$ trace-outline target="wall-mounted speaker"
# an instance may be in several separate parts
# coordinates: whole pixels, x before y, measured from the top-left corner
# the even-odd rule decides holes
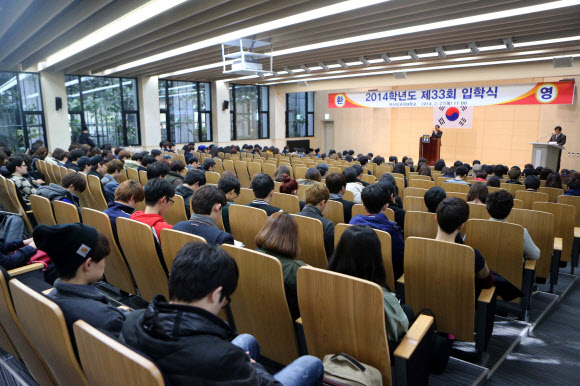
[[[56,109],[57,111],[61,109],[62,109],[62,98],[60,97],[56,97],[55,100]]]
[[[229,102],[228,100],[224,100],[223,103],[222,109],[225,110],[227,110],[229,107]]]
[[[570,56],[568,57],[564,57],[554,58],[553,60],[553,64],[554,68],[556,68],[573,67],[574,59],[574,58]]]
[[[304,87],[308,87],[308,85],[307,81],[299,81],[297,82],[299,86]]]

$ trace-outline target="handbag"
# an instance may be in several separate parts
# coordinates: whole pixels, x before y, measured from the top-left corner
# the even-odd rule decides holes
[[[324,371],[325,371],[323,384],[341,386],[345,385],[360,386],[382,386],[382,376],[379,370],[371,366],[359,362],[350,356],[344,353],[330,354],[325,356],[323,361]]]
[[[433,323],[432,346],[429,361],[429,372],[436,374],[441,374],[445,369],[448,363],[454,340],[453,336],[447,333],[437,331],[435,314],[430,310],[426,308],[418,312],[417,316],[424,314],[433,317]]]

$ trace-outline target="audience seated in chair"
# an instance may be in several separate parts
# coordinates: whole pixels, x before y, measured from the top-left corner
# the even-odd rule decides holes
[[[516,168],[511,168],[508,172],[508,174],[509,180],[505,181],[508,183],[521,185],[521,183],[519,180],[519,178],[521,174],[520,170]]]
[[[260,358],[258,342],[251,336],[246,334],[236,337],[231,327],[217,316],[218,312],[227,305],[236,288],[239,274],[235,261],[224,251],[215,246],[199,243],[188,243],[180,250],[172,266],[169,282],[169,302],[161,295],[157,295],[147,309],[136,311],[129,315],[123,327],[121,338],[126,344],[151,358],[164,375],[168,384],[207,384],[266,385],[280,383],[287,385],[313,385],[322,383],[323,370],[321,360],[308,356],[299,358],[273,377],[258,362]]]
[[[333,254],[329,260],[328,270],[352,276],[378,284],[383,290],[386,326],[389,343],[389,349],[393,352],[414,320],[413,311],[407,306],[405,311],[401,306],[398,299],[386,283],[386,275],[381,252],[381,244],[376,232],[367,226],[358,225],[348,227],[344,232],[339,241]]]
[[[191,153],[187,153],[185,154],[186,162],[186,167],[188,171],[198,169],[199,164],[199,160],[198,157],[192,155]],[[188,159],[187,155],[189,154],[190,156]]]
[[[86,156],[81,156],[83,157],[78,158],[77,163],[79,171],[87,175],[90,171],[91,167],[90,162],[90,158]]]
[[[403,274],[404,264],[404,241],[403,232],[399,226],[394,222],[389,221],[384,213],[388,207],[390,202],[393,198],[394,187],[388,187],[388,183],[375,183],[370,185],[364,189],[361,195],[363,204],[367,212],[367,216],[357,215],[351,219],[350,224],[355,225],[367,225],[373,228],[388,232],[391,236],[392,250],[393,270],[396,280]]]
[[[226,206],[227,202],[225,194],[221,190],[214,186],[210,185],[206,185],[199,188],[193,196],[191,204],[193,212],[189,220],[177,223],[173,228],[175,230],[190,233],[204,238],[210,244],[216,244],[220,245],[224,243],[230,244],[234,244],[234,240],[232,235],[219,229],[217,224],[222,214],[222,208]]]
[[[147,166],[147,180],[151,180],[155,178],[160,178],[165,179],[168,174],[170,170],[169,166],[163,162],[161,162],[157,161],[152,163]]]
[[[271,202],[274,195],[274,182],[270,176],[264,173],[259,173],[254,176],[251,183],[252,188],[255,198],[253,202],[246,205],[257,208],[265,210],[268,216],[272,215],[274,213],[282,211],[281,209],[270,205]]]
[[[445,199],[447,198],[446,193],[441,187],[432,187],[425,193],[424,200],[428,210],[428,212],[432,213],[436,213],[438,205]],[[457,232],[457,237],[456,235],[455,243],[464,244],[463,238],[460,232]]]
[[[352,167],[354,169],[357,174],[357,182],[361,184],[364,188],[365,187],[371,184],[367,183],[369,182],[362,181],[362,177],[364,173],[364,170],[361,165],[355,164],[353,164]]]
[[[540,179],[534,175],[530,175],[525,178],[524,183],[526,190],[536,192],[540,187]]]
[[[454,173],[454,178],[445,181],[444,183],[454,183],[466,185],[472,186],[471,185],[466,179],[468,175],[468,171],[464,166],[460,166],[458,167],[457,167]]]
[[[103,177],[107,171],[107,165],[108,161],[101,156],[100,155],[96,155],[90,159],[90,162],[91,168],[88,174],[89,176],[92,175],[98,177],[102,181]]]
[[[298,196],[298,191],[301,185],[295,179],[291,178],[289,174],[284,173],[281,177],[281,184],[279,189],[281,193],[293,195]],[[299,201],[300,212],[303,210],[306,204],[304,201]],[[301,188],[306,190],[307,186]],[[311,185],[310,184],[302,184],[304,185]]]
[[[206,184],[206,180],[205,175],[202,171],[198,170],[190,170],[188,172],[183,180],[183,183],[178,185],[175,189],[175,194],[183,197],[186,214],[187,218],[191,217],[190,216],[190,200],[193,195],[197,189]]]
[[[324,243],[326,254],[326,256],[330,256],[334,249],[334,224],[329,220],[323,217],[323,213],[330,195],[328,188],[323,184],[317,182],[305,188],[306,188],[306,196],[305,194],[306,205],[302,211],[298,213],[298,215],[317,219],[321,221],[323,228]]]
[[[397,194],[397,187],[396,183],[394,179],[391,174],[385,173],[378,182],[385,184],[389,189],[394,196],[389,200],[388,206],[394,213],[395,217],[395,221],[400,228],[404,231],[404,223],[406,211],[403,208],[403,203],[401,199]]]
[[[479,182],[475,182],[471,187],[468,193],[467,198],[467,202],[481,204],[485,204],[488,196],[489,195],[489,191],[485,183]]]
[[[500,190],[490,194],[488,198],[486,206],[487,210],[490,215],[490,220],[507,222],[506,218],[508,217],[514,204],[513,197],[510,193],[505,190]],[[524,258],[531,260],[538,260],[540,257],[540,250],[534,243],[526,228],[524,228]]]
[[[321,182],[321,176],[320,172],[317,167],[313,167],[306,170],[305,177],[304,179],[298,179],[297,181],[299,185],[309,186],[317,182]],[[282,178],[281,181],[283,182]]]
[[[74,149],[68,153],[69,155],[66,162],[65,161],[64,167],[79,172],[79,171],[84,172],[86,166],[81,168],[79,164],[78,166],[78,161],[83,157],[89,158],[89,167],[90,165],[90,157],[86,157],[86,153],[83,150],[79,149]],[[89,170],[90,172],[90,167]]]
[[[138,203],[142,202],[145,197],[143,188],[139,182],[131,180],[127,180],[120,184],[115,191],[114,201],[109,202],[108,208],[103,212],[108,215],[110,220],[113,233],[116,239],[117,235],[116,219],[119,217],[130,218],[135,211]]]
[[[282,212],[271,215],[261,231],[255,236],[255,242],[258,248],[258,251],[272,256],[278,259],[282,265],[285,293],[292,319],[296,320],[300,315],[298,304],[296,275],[299,268],[307,264],[302,261],[296,259],[299,249],[298,235],[299,231],[298,227],[292,215]]]
[[[120,176],[124,169],[124,165],[121,161],[117,160],[113,160],[107,163],[107,174],[101,179],[101,183],[103,188],[105,200],[109,203],[115,200],[115,192],[120,183],[117,180]]]
[[[21,240],[14,240],[6,242],[0,240],[0,266],[8,270],[24,266],[29,263],[32,257],[37,254],[37,248],[32,238]]]
[[[20,193],[21,196],[25,203],[29,204],[31,194],[36,194],[37,190],[37,186],[34,182],[30,182],[25,176],[28,172],[28,167],[23,157],[19,155],[14,155],[9,158],[6,164],[6,168],[11,175],[10,178],[14,183],[16,188]]]
[[[346,190],[346,179],[344,175],[340,173],[332,172],[327,175],[325,182],[330,194],[330,200],[339,202],[343,205],[344,215],[344,219],[346,223],[349,223],[352,217],[352,207],[354,206],[354,202],[345,200],[343,199],[343,195]]]
[[[170,167],[170,171],[167,175],[166,178],[172,185],[175,188],[184,183],[184,178],[182,174],[181,174],[185,168],[185,164],[178,160],[176,160],[171,163]]]
[[[241,189],[241,185],[239,181],[233,172],[224,172],[224,173],[218,182],[218,188],[225,194],[227,201],[226,205],[222,209],[222,220],[225,232],[231,233],[229,218],[229,207],[235,204],[234,200],[239,197]]]
[[[80,318],[92,326],[113,336],[118,337],[125,318],[125,312],[111,305],[107,296],[100,293],[94,285],[102,278],[105,266],[105,258],[110,252],[109,242],[106,236],[100,233],[94,228],[79,223],[53,226],[41,225],[35,228],[33,235],[34,241],[39,248],[47,253],[53,261],[59,278],[54,283],[54,288],[47,296],[60,307],[64,315],[71,338],[74,340],[73,325]]]
[[[210,158],[205,158],[203,161],[202,165],[200,168],[201,171],[205,174],[206,171],[210,171],[213,172],[216,163],[215,160],[214,160]]]
[[[572,173],[572,174],[569,181],[567,185],[568,190],[563,194],[565,195],[580,196],[580,173]]]
[[[36,194],[49,199],[51,202],[56,201],[62,201],[76,206],[80,214],[80,200],[78,195],[86,190],[87,186],[86,178],[77,173],[70,173],[61,178],[61,185],[59,185],[52,183],[48,185],[42,186],[37,189]]]
[[[499,177],[495,176],[492,176],[487,179],[487,186],[490,187],[495,187],[499,188],[501,184],[501,181]]]
[[[145,211],[135,211],[130,217],[130,219],[144,223],[148,225],[153,229],[158,243],[161,239],[160,234],[161,230],[166,228],[171,229],[173,226],[167,223],[162,216],[169,208],[173,203],[172,198],[175,194],[173,186],[166,180],[162,178],[155,178],[148,181],[144,188],[144,197],[146,206]]]
[[[354,196],[354,204],[361,204],[361,193],[364,188],[361,184],[358,183],[357,178],[357,174],[355,169],[351,167],[348,167],[343,170],[343,175],[345,176],[347,184],[346,186],[346,190],[352,192]]]

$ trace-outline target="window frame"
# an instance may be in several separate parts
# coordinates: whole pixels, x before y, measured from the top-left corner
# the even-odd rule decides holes
[[[40,73],[27,71],[4,71],[0,70],[3,73],[13,74],[16,79],[16,88],[18,93],[19,111],[17,117],[19,121],[17,125],[12,127],[22,126],[23,135],[24,149],[30,149],[31,146],[29,133],[27,119],[26,119],[28,115],[40,115],[42,121],[41,126],[43,130],[43,141],[48,148],[46,121],[44,111],[44,104],[41,81],[40,78]],[[20,74],[29,74],[38,76],[39,96],[41,110],[37,110],[25,111],[24,108],[23,91],[22,93]]]
[[[211,82],[190,81],[170,79],[159,79],[159,83],[164,81],[165,99],[165,109],[160,108],[160,114],[165,114],[166,136],[166,141],[173,143],[175,143],[173,138],[171,138],[171,129],[172,131],[170,116],[170,109],[169,82],[186,82],[196,86],[197,102],[197,135],[199,139],[199,142],[211,142],[213,137],[213,127],[212,123],[213,117],[212,91]],[[206,104],[206,109],[202,111],[201,108],[201,96],[200,85],[205,84],[209,85],[209,111]],[[202,116],[209,113],[209,118],[206,122],[208,136],[206,140],[202,140]]]
[[[79,89],[80,110],[70,110],[67,102],[68,114],[79,114],[80,116],[81,127],[86,126],[83,92],[83,85],[82,78],[85,77],[100,78],[117,79],[119,82],[121,109],[121,121],[123,129],[123,144],[119,144],[115,147],[141,146],[142,138],[141,134],[139,97],[139,83],[137,78],[89,75],[65,74],[65,81],[67,77],[76,77],[78,81]],[[136,100],[136,110],[125,109],[125,105],[123,85],[123,79],[127,79],[134,80]],[[127,125],[127,116],[135,113],[137,120],[137,143],[129,143]],[[71,137],[71,143],[75,141]],[[97,144],[97,147],[104,144]],[[68,98],[68,93],[66,97]]]
[[[265,139],[269,139],[271,134],[270,127],[270,90],[269,86],[259,85],[245,84],[229,83],[230,99],[230,111],[231,133],[231,140],[238,140],[236,109],[236,97],[235,99],[236,86],[251,86],[256,87],[256,93],[258,98],[257,102],[258,126],[257,130],[258,134],[258,138],[254,140]],[[262,99],[261,87],[264,87],[268,91],[267,106],[267,110],[262,110]],[[267,136],[263,136],[263,123],[262,116],[264,115],[267,122]],[[245,139],[249,141],[254,139]]]
[[[315,107],[314,102],[314,92],[302,92],[298,93],[285,93],[285,138],[301,138],[314,137],[315,135],[314,130],[314,124],[312,128],[312,135],[308,135],[309,125],[310,121],[314,122]],[[305,131],[306,135],[302,136],[290,136],[290,124],[288,111],[289,99],[292,94],[305,94],[305,108],[306,110],[304,115],[305,117]],[[312,93],[312,111],[309,111],[309,94]]]

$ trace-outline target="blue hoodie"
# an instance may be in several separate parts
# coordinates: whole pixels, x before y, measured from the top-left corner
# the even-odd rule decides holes
[[[394,275],[396,280],[403,274],[404,268],[404,248],[405,246],[402,229],[398,227],[396,223],[389,220],[382,212],[378,214],[369,216],[361,215],[355,215],[350,222],[351,225],[366,225],[376,229],[384,231],[390,234],[392,246],[392,258]]]
[[[117,236],[116,219],[119,217],[130,218],[131,214],[135,212],[135,209],[131,207],[121,203],[113,201],[108,203],[108,208],[103,212],[108,215],[110,219],[113,232],[114,235],[118,242]]]

